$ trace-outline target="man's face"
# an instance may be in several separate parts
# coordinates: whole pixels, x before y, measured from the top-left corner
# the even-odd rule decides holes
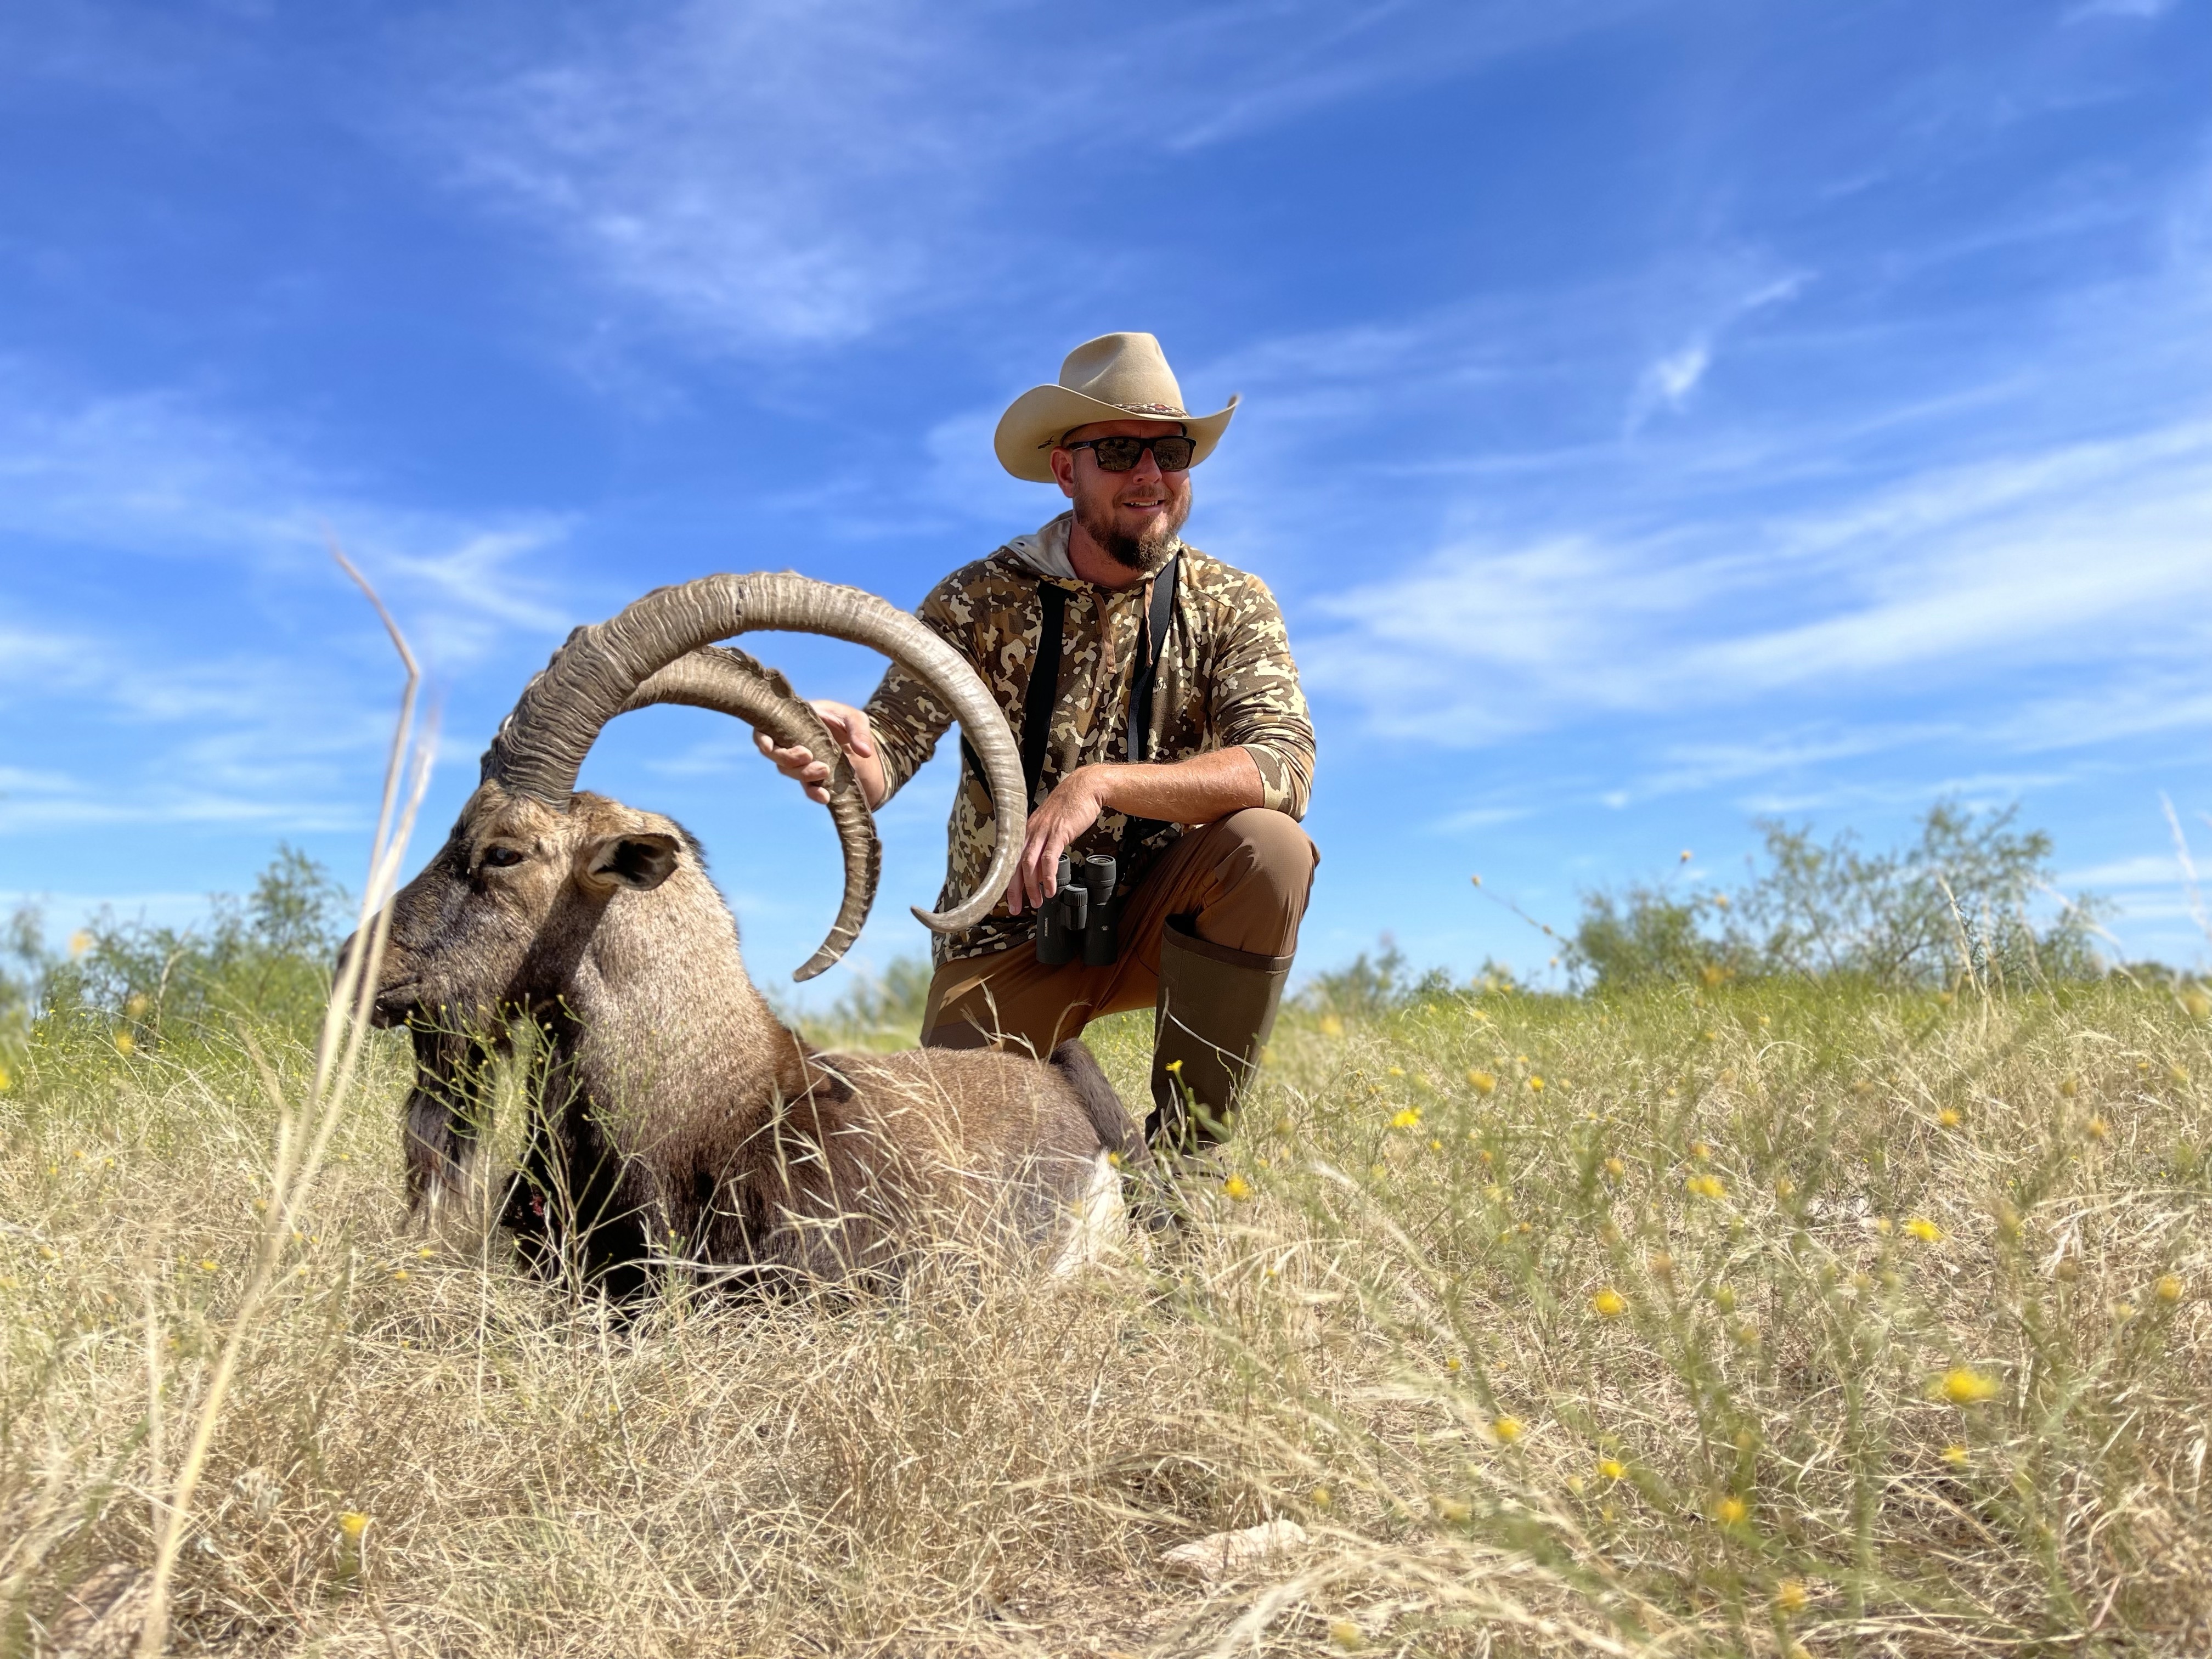
[[[1148,574],[1164,566],[1189,512],[1191,499],[1188,471],[1162,472],[1152,451],[1146,451],[1131,471],[1114,474],[1101,468],[1092,450],[1062,447],[1054,449],[1050,459],[1056,480],[1073,503],[1075,520],[1108,556],[1130,570]],[[1109,436],[1153,437],[1181,434],[1184,428],[1177,422],[1133,418],[1086,425],[1065,434],[1063,445]]]

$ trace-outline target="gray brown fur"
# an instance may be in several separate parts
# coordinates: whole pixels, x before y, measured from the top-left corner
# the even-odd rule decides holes
[[[946,1222],[1044,1244],[1094,1177],[1101,1152],[1143,1162],[1135,1126],[1085,1048],[1066,1043],[1047,1061],[985,1050],[859,1055],[820,1054],[780,1022],[745,975],[734,922],[690,838],[674,822],[591,793],[574,795],[566,811],[494,781],[477,790],[439,854],[397,896],[376,1004],[378,1022],[413,1029],[419,1067],[405,1132],[410,1198],[417,1207],[460,1188],[474,1151],[468,1072],[510,1018],[534,1019],[550,1039],[537,1127],[506,1220],[550,1261],[566,1248],[617,1291],[643,1283],[649,1259],[665,1256],[728,1275],[841,1279],[884,1270]],[[506,868],[486,864],[493,852],[521,855]]]

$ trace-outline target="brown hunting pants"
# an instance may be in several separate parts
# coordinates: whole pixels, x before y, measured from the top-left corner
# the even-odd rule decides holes
[[[1260,957],[1291,955],[1320,854],[1295,820],[1280,812],[1255,807],[1186,833],[1124,898],[1118,961],[1093,968],[1078,961],[1054,967],[1038,963],[1032,944],[945,963],[933,978],[922,1024],[925,1047],[975,1048],[996,1039],[1024,1044],[1040,1056],[1080,1032],[1090,1020],[1109,1013],[1154,1006],[1164,928],[1170,916],[1188,916],[1200,939]]]

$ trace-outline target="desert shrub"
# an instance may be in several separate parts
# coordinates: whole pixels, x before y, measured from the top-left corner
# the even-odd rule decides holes
[[[349,923],[345,893],[321,865],[289,846],[281,846],[247,896],[213,896],[206,921],[183,929],[120,918],[106,908],[74,936],[66,956],[46,951],[36,911],[18,911],[9,939],[25,968],[15,981],[19,1006],[42,1013],[49,1022],[100,1024],[143,1047],[208,1023],[252,1016],[299,1031],[319,1019],[328,990],[331,959]]]
[[[1893,989],[1963,979],[2029,982],[2093,979],[2105,969],[2094,945],[2103,902],[2089,894],[2066,900],[2052,886],[2051,841],[2046,832],[2016,829],[2017,806],[1979,813],[1946,801],[1928,811],[1915,841],[1886,852],[1868,853],[1849,830],[1820,844],[1808,827],[1762,820],[1763,850],[1748,881],[1735,891],[1642,885],[1588,896],[1568,955],[1579,976],[1608,990],[1650,981],[1719,982],[1747,975],[1856,978]]]

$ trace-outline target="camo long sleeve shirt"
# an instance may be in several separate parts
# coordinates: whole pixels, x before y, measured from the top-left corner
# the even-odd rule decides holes
[[[1074,576],[1066,552],[1069,519],[1065,514],[1033,536],[1022,537],[945,579],[920,605],[919,617],[976,666],[1019,738],[1042,621],[1040,581],[1055,581],[1066,591],[1059,689],[1034,807],[1064,777],[1084,764],[1128,761],[1128,696],[1152,588],[1149,580],[1117,592],[1096,588]],[[1155,678],[1146,758],[1164,763],[1236,745],[1246,750],[1260,772],[1264,806],[1301,818],[1308,805],[1316,738],[1279,610],[1265,583],[1184,544],[1174,605]],[[925,683],[894,664],[866,705],[890,793],[896,793],[930,757],[953,717]],[[989,867],[996,823],[985,784],[964,762],[948,826],[948,866],[940,908],[973,892]],[[1118,856],[1125,893],[1183,832],[1183,826],[1136,820],[1109,810],[1069,851],[1076,861],[1094,852]],[[938,963],[1025,945],[1034,936],[1034,915],[1009,917],[1004,897],[974,929],[933,940]]]

